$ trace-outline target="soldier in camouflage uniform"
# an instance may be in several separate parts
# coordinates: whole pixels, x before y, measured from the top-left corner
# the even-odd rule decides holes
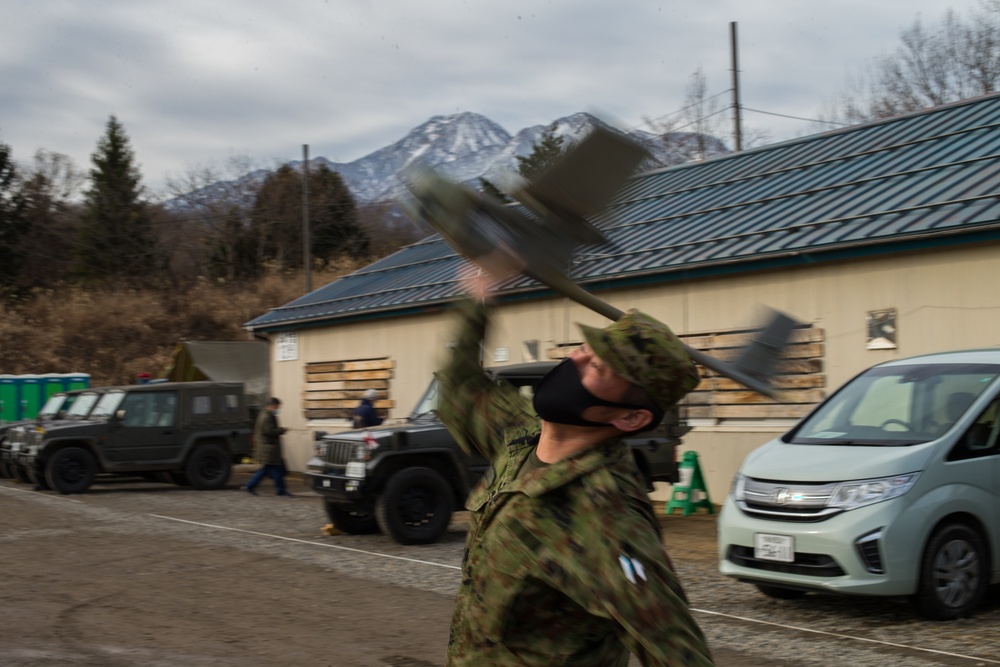
[[[439,374],[443,390],[438,414],[465,450],[477,449],[492,465],[466,502],[471,517],[461,583],[454,612],[448,652],[448,666],[560,665],[606,667],[627,666],[630,651],[646,665],[713,665],[711,655],[661,543],[658,527],[634,461],[621,435],[656,425],[662,414],[698,383],[697,371],[676,337],[662,323],[634,310],[606,329],[581,327],[587,342],[545,377],[536,389],[534,409],[512,385],[493,383],[483,374],[478,357],[487,322],[485,306],[468,302],[459,310],[464,323],[450,364]]]

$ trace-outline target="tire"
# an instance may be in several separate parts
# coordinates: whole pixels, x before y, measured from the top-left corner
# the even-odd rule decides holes
[[[392,476],[386,484],[376,503],[376,517],[378,525],[385,534],[390,536],[398,543],[403,545],[432,543],[438,540],[446,530],[450,522],[453,510],[453,501],[451,488],[443,476],[432,468],[416,467],[401,470]]]
[[[987,556],[982,537],[976,530],[965,524],[954,523],[942,525],[930,538],[922,558],[917,596],[917,603],[920,610],[926,617],[937,620],[949,620],[970,615],[982,599],[988,584],[989,572]]]
[[[45,475],[45,471],[37,464],[32,468],[23,468],[24,472],[30,484],[34,485],[35,490],[49,490],[51,489]]]
[[[775,599],[788,600],[796,600],[801,599],[806,595],[806,591],[775,586],[756,584],[758,591],[764,595]]]
[[[17,464],[11,464],[14,472],[14,478],[25,484],[32,484],[34,483],[30,474],[27,469]]]
[[[92,485],[97,471],[97,464],[93,455],[86,449],[79,447],[65,447],[54,452],[48,459],[46,463],[44,476],[48,486],[62,494],[82,493]]]
[[[185,467],[184,474],[193,489],[200,490],[216,490],[224,488],[228,482],[231,474],[231,458],[227,449],[215,444],[206,444],[196,448],[189,458]]]
[[[347,506],[335,504],[325,499],[326,510],[330,520],[337,528],[346,533],[355,535],[372,534],[379,532],[378,522],[373,514],[352,509]]]

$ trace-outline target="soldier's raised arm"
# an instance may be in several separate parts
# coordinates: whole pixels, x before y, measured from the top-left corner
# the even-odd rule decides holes
[[[504,441],[504,435],[537,430],[537,420],[528,401],[510,384],[493,382],[484,372],[481,363],[481,347],[486,331],[489,317],[486,304],[481,300],[468,299],[459,303],[455,310],[459,323],[456,338],[451,357],[437,376],[441,384],[441,394],[437,411],[438,416],[466,452],[476,450],[491,460],[498,454],[490,449]]]

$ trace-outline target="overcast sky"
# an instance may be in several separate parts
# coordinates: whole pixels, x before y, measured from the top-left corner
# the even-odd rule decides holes
[[[512,132],[580,111],[597,111],[631,128],[681,109],[692,72],[701,67],[711,95],[725,93],[730,87],[729,23],[738,22],[742,104],[751,109],[814,119],[854,70],[899,46],[899,33],[920,15],[925,24],[937,24],[949,7],[966,16],[976,0],[311,0],[5,0],[0,6],[0,141],[11,146],[16,161],[27,162],[38,148],[68,155],[84,170],[111,114],[124,124],[149,191],[160,193],[168,176],[180,176],[193,165],[221,164],[232,155],[246,155],[262,167],[302,157],[302,144],[310,144],[310,154],[346,163],[393,142],[430,117],[468,111],[484,114]],[[814,124],[747,111],[745,126],[768,131],[776,141],[815,132]]]

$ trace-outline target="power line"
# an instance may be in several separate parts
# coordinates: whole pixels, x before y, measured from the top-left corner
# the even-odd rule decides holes
[[[814,122],[823,124],[827,124],[843,126],[848,126],[850,123],[814,119],[795,116],[759,110],[741,106],[741,110],[768,115],[781,117],[809,122]]]

